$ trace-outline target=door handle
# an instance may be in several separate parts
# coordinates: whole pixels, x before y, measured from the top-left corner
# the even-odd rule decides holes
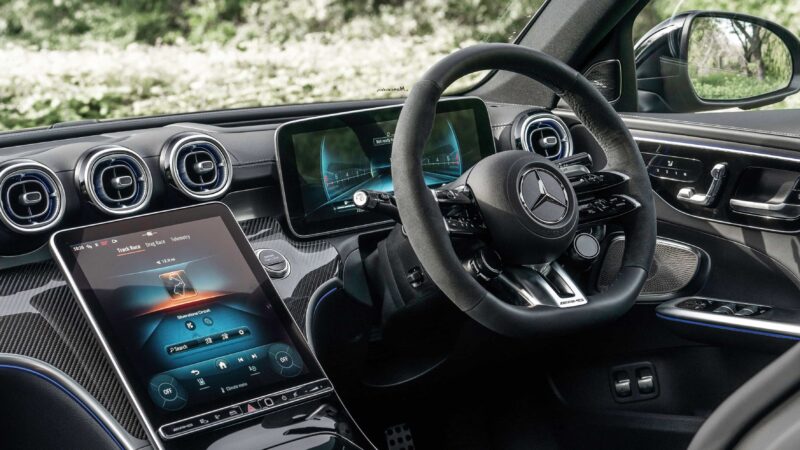
[[[788,219],[792,220],[800,218],[800,205],[782,202],[778,203],[758,202],[736,199],[731,199],[730,202],[731,209],[735,211],[769,218],[782,219]]]
[[[713,205],[722,186],[727,170],[727,163],[719,163],[714,165],[711,171],[712,180],[707,192],[703,194],[696,193],[695,188],[684,188],[680,189],[677,195],[677,200],[688,203],[704,206],[711,206]]]

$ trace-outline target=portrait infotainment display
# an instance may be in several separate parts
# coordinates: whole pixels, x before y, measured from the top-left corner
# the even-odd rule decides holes
[[[220,204],[209,204],[60,232],[53,236],[51,246],[81,302],[137,403],[154,427],[229,405],[321,379],[322,374],[286,309],[272,287],[241,230],[227,207]],[[251,406],[243,404],[240,409],[242,415],[264,406],[256,403]]]

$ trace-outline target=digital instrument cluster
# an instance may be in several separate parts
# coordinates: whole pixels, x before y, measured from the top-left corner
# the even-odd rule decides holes
[[[393,192],[390,161],[395,130],[401,107],[393,106],[301,120],[285,124],[278,129],[276,137],[278,159],[289,224],[298,236],[313,236],[373,225],[384,221],[385,217],[357,209],[352,200],[353,192],[362,189],[381,192]],[[422,159],[425,181],[430,187],[439,187],[455,180],[482,158],[496,152],[485,104],[478,98],[460,98],[440,101],[432,130]]]

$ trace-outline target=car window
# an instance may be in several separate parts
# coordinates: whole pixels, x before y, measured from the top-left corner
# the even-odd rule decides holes
[[[711,100],[739,99],[763,94],[787,86],[791,76],[792,62],[786,47],[770,32],[733,20],[705,20],[695,22],[689,42],[690,51],[686,62],[695,93],[702,99]],[[800,2],[793,0],[764,1],[759,0],[651,0],[634,21],[633,36],[635,46],[639,51],[643,47],[642,38],[651,30],[668,20],[677,20],[685,13],[692,11],[719,11],[746,14],[773,22],[786,28],[796,36],[800,31]],[[794,94],[779,102],[753,109],[783,109],[800,107],[800,95]],[[643,83],[638,75],[640,88]]]
[[[419,2],[386,0],[31,0],[23,1],[0,1],[0,60],[4,62],[0,78],[0,129],[26,128],[73,120],[114,118],[308,102],[403,97],[424,70],[449,52],[479,42],[509,42],[519,33],[545,0],[428,0]],[[480,79],[474,75],[455,86],[461,90]]]

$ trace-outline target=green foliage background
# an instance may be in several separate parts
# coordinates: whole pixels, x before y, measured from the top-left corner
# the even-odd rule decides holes
[[[102,119],[290,103],[402,96],[429,65],[454,50],[478,42],[507,41],[518,33],[545,0],[48,0],[0,0],[0,130],[50,125],[55,122],[86,119]],[[642,13],[636,23],[635,37],[675,12],[691,9],[713,9],[746,12],[773,20],[800,32],[800,1],[780,0],[766,4],[756,0],[655,0]],[[462,87],[475,81],[479,75],[461,81]]]
[[[48,125],[61,121],[111,118],[278,104],[401,96],[428,66],[453,50],[481,41],[509,41],[545,0],[65,0],[0,0],[0,60],[5,68],[0,73],[0,130]]]

